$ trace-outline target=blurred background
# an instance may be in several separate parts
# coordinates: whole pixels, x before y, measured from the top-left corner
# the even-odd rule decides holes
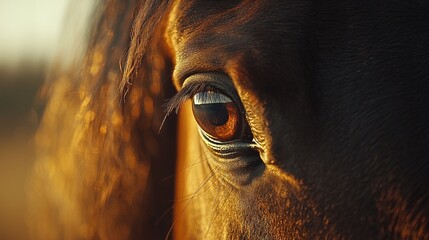
[[[44,102],[38,96],[40,90],[50,69],[55,68],[66,68],[71,64],[78,61],[84,50],[88,32],[88,22],[97,4],[95,0],[0,0],[0,240],[28,239],[26,223],[26,184],[35,158],[34,135],[43,113]]]

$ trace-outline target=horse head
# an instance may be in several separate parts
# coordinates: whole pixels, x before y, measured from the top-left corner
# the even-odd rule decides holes
[[[82,114],[82,132],[89,121],[97,133],[84,134],[83,139],[93,139],[76,148],[77,153],[96,144],[97,152],[85,151],[88,161],[72,168],[82,169],[84,178],[77,185],[89,190],[89,197],[73,192],[71,200],[78,202],[80,214],[72,223],[86,222],[82,237],[108,236],[137,237],[150,231],[153,238],[167,235],[185,239],[387,239],[429,239],[428,219],[429,179],[429,80],[429,5],[422,1],[221,1],[182,0],[139,2],[136,10],[122,11],[127,18],[107,18],[102,21],[121,21],[132,27],[132,35],[111,43],[128,50],[123,74],[112,75],[108,70],[98,77],[100,84],[85,88],[91,95],[92,111],[96,110],[94,119],[79,107],[75,112]],[[156,234],[151,226],[171,204],[174,209],[165,224],[157,225]],[[120,53],[108,60],[112,45],[107,44],[100,47],[104,61],[118,62]],[[123,94],[118,104],[105,105],[118,96],[113,86],[120,81]],[[160,181],[175,171],[175,181]],[[92,215],[81,212],[97,205]],[[76,173],[71,173],[67,179],[76,183]],[[177,142],[175,135],[175,112],[179,113],[177,119]],[[110,26],[117,32],[120,24]],[[83,95],[80,102],[90,101]],[[174,88],[179,92],[172,97]],[[95,185],[102,189],[94,192]],[[165,124],[158,134],[164,118]],[[162,100],[171,97],[167,104]]]

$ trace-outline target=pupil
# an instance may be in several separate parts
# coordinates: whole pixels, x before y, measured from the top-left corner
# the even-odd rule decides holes
[[[205,119],[211,124],[215,126],[221,126],[227,123],[229,116],[228,111],[225,105],[225,103],[212,103],[210,104],[204,104],[194,105],[195,111],[198,116],[199,117]]]

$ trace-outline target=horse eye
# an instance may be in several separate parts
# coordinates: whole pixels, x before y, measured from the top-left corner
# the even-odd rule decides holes
[[[241,131],[242,123],[243,119],[239,110],[232,100],[228,97],[220,93],[212,91],[199,92],[193,96],[193,102],[192,106],[194,118],[204,132],[214,139],[220,141],[226,141],[233,140],[238,137]]]

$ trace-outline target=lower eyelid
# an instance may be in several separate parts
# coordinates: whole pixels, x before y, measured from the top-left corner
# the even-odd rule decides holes
[[[224,157],[228,157],[226,156],[233,157],[242,156],[243,152],[247,152],[253,154],[257,153],[260,148],[260,146],[256,143],[254,141],[246,142],[239,140],[234,140],[225,142],[217,141],[210,138],[200,127],[198,130],[202,140],[215,154]]]

